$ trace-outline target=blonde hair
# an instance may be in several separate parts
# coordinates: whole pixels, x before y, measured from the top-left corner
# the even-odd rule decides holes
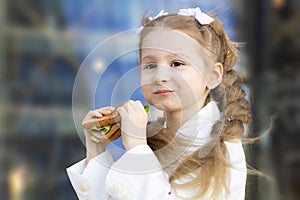
[[[233,69],[237,60],[237,52],[236,45],[229,40],[229,38],[225,32],[221,21],[217,19],[209,25],[201,25],[192,17],[173,14],[168,14],[151,21],[146,18],[143,19],[142,24],[145,28],[158,27],[180,31],[188,35],[199,43],[202,47],[206,49],[214,63],[218,62],[223,65],[224,70],[222,83],[216,88],[211,90],[206,102],[212,100],[216,101],[220,111],[223,115],[221,120],[216,122],[211,131],[211,136],[218,136],[212,149],[205,157],[200,157],[202,148],[193,153],[180,163],[175,171],[170,175],[169,180],[172,185],[177,188],[194,186],[199,190],[193,198],[198,198],[210,192],[215,200],[224,191],[229,194],[227,183],[230,165],[227,150],[224,142],[229,141],[240,140],[244,132],[244,128],[243,124],[250,123],[251,116],[248,102],[245,98],[246,93],[241,87],[241,82],[237,72]],[[148,144],[154,152],[166,145],[173,137],[168,134],[164,128],[160,132],[148,138]],[[197,170],[201,169],[191,181],[181,184],[175,183],[176,180]],[[144,29],[141,33],[140,49],[142,45],[143,39],[151,30]]]

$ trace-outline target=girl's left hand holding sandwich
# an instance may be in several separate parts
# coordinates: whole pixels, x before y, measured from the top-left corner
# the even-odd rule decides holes
[[[94,156],[96,156],[105,151],[105,148],[108,143],[106,142],[97,143],[91,140],[92,132],[88,129],[83,129],[85,137],[86,147],[86,160],[87,164]],[[86,121],[90,119],[96,118],[100,118],[106,115],[108,115],[112,113],[115,109],[115,108],[111,106],[107,106],[102,108],[89,111],[84,118],[82,122],[84,123]]]

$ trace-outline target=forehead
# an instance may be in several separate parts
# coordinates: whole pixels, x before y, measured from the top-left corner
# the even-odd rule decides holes
[[[153,49],[162,50],[173,53],[177,53],[185,55],[201,54],[204,53],[203,49],[198,42],[185,33],[178,31],[169,29],[155,28],[151,28],[144,38],[142,38],[141,45],[142,50],[145,49]]]

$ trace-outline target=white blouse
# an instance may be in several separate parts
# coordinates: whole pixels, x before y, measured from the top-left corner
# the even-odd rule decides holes
[[[148,145],[140,145],[133,148],[123,154],[118,160],[114,162],[112,156],[108,150],[93,158],[87,165],[85,159],[66,169],[71,182],[80,200],[108,200],[112,199],[121,200],[153,200],[168,200],[187,199],[196,191],[195,188],[183,189],[174,191],[169,183],[168,178],[176,166],[176,162],[183,160],[185,156],[211,141],[210,132],[213,125],[220,117],[219,111],[215,102],[211,102],[204,107],[178,130],[177,136],[174,138],[169,147],[168,146],[154,153]],[[241,141],[236,141],[232,142],[225,142],[229,157],[229,160],[232,166],[229,171],[228,186],[229,184],[230,194],[222,194],[220,200],[244,200],[245,196],[245,189],[247,172],[244,152],[242,146]],[[209,191],[201,200],[211,199]],[[177,181],[179,184],[188,180],[184,177]],[[213,146],[207,148],[208,152]]]

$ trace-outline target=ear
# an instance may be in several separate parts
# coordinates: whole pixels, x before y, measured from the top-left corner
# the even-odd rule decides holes
[[[223,65],[221,63],[217,62],[214,67],[212,71],[211,72],[209,79],[207,83],[207,87],[210,89],[214,89],[216,87],[221,83],[223,74]]]

